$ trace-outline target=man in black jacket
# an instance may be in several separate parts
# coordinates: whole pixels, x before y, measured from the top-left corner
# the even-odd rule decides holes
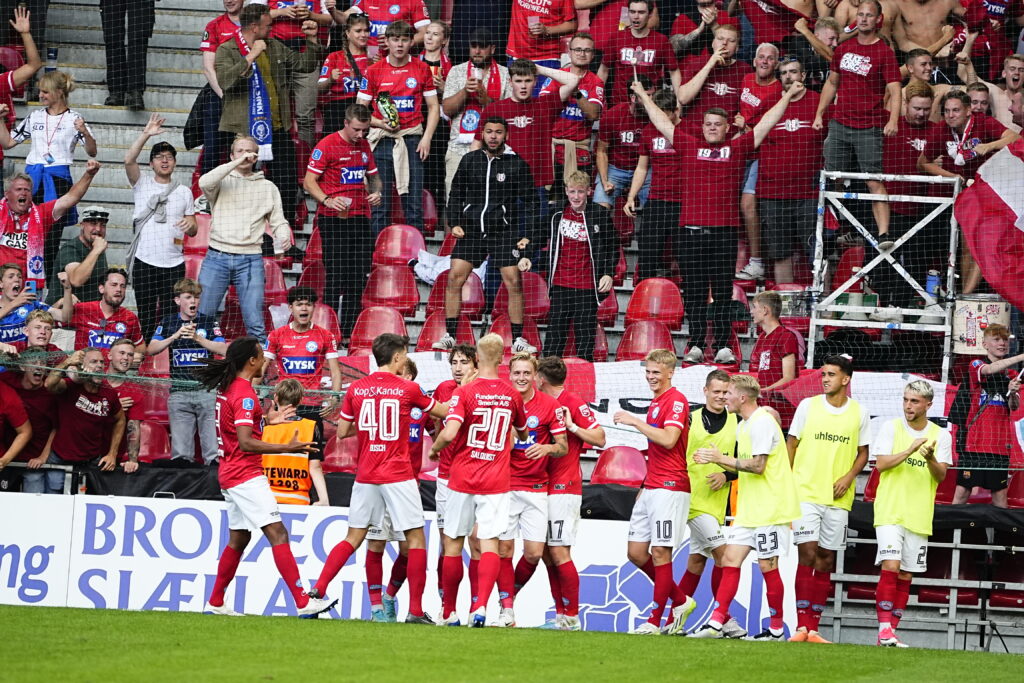
[[[512,352],[536,353],[536,349],[523,338],[523,302],[520,269],[530,267],[524,252],[533,239],[520,235],[520,213],[525,210],[527,227],[534,231],[539,210],[532,175],[526,162],[505,146],[507,123],[502,117],[493,116],[485,121],[482,133],[483,148],[468,153],[462,158],[453,180],[447,208],[448,222],[457,241],[451,255],[451,264],[445,294],[446,335],[433,345],[434,349],[448,351],[454,348],[463,286],[473,268],[488,260],[489,268],[498,268],[508,293],[508,311],[513,335]]]
[[[567,205],[552,216],[550,227],[550,252],[551,264],[548,277],[551,309],[545,347],[549,355],[563,355],[569,330],[574,330],[576,356],[592,363],[597,322],[597,311],[600,301],[612,290],[616,251],[616,234],[609,211],[604,206],[587,201],[592,179],[586,172],[578,171],[569,175],[566,182]]]

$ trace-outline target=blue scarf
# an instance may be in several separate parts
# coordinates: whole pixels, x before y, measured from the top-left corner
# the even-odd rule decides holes
[[[258,145],[258,160],[263,161],[273,161],[272,144],[272,122],[269,95],[265,82],[256,63],[252,63],[253,74],[249,81],[249,133],[256,141]],[[250,49],[239,30],[236,34],[236,40],[240,53],[244,57],[250,53]]]

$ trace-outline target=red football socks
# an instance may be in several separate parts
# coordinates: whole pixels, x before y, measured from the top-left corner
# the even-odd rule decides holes
[[[653,599],[654,603],[649,622],[660,627],[663,614],[670,596],[676,586],[673,581],[671,563],[654,566],[654,575],[655,573]]]
[[[537,568],[537,564],[532,564],[526,561],[525,557],[521,557],[516,565],[514,577],[515,591],[517,593],[522,589],[534,574]]]
[[[561,586],[560,573],[559,567],[551,565],[547,565],[546,569],[548,574],[551,593],[554,603],[555,614],[564,614],[563,593]]]
[[[400,554],[396,559],[393,565],[388,585],[385,590],[386,594],[390,597],[395,597],[407,578],[408,572],[408,558]]]
[[[693,596],[698,588],[701,577],[702,576],[686,570],[678,585],[681,592],[688,596]]]
[[[409,614],[415,616],[423,616],[422,600],[426,579],[427,558],[425,548],[409,549],[407,562],[409,586]]]
[[[891,624],[893,628],[897,627],[905,611],[909,598],[912,579],[900,579],[897,574],[895,597],[893,601],[892,619]]]
[[[811,629],[811,613],[812,595],[815,591],[814,574],[814,567],[797,564],[794,590],[797,612],[797,627]]]
[[[367,550],[365,564],[365,571],[369,600],[372,607],[381,607],[382,603],[383,559],[383,553]]]
[[[315,587],[321,597],[326,596],[327,587],[345,565],[354,552],[353,546],[347,541],[342,541],[335,546],[329,554]]]
[[[233,579],[236,573],[243,551],[237,550],[229,546],[225,546],[219,559],[216,579],[208,602],[215,607],[221,607],[224,603],[224,595],[227,587]]]
[[[766,588],[767,603],[769,608],[770,622],[770,629],[777,630],[783,629],[784,625],[783,617],[784,601],[784,585],[778,569],[774,569],[767,572],[762,572]]]
[[[442,561],[443,569],[442,573],[443,585],[443,596],[442,619],[447,619],[456,609],[459,587],[464,573],[462,557],[458,556],[443,556]]]
[[[880,571],[880,577],[876,589],[876,611],[879,624],[892,623],[892,613],[897,590],[897,583],[898,573],[884,569]]]
[[[475,601],[478,591],[479,566],[480,560],[478,559],[470,559],[468,569],[471,601]]]
[[[277,545],[271,547],[274,560],[279,572],[289,589],[298,608],[305,607],[308,603],[308,597],[303,590],[296,562],[288,542]]]
[[[564,615],[571,617],[578,616],[579,608],[579,574],[572,560],[557,566],[558,576],[559,574],[561,592],[564,599]]]
[[[715,596],[718,604],[713,613],[711,619],[723,625],[729,618],[728,614],[732,603],[738,590],[740,579],[741,570],[737,567],[723,567],[721,580],[719,588]]]
[[[501,608],[512,608],[515,595],[515,571],[512,558],[500,558],[500,563],[497,583]]]
[[[486,552],[481,555],[478,571],[478,587],[479,591],[471,607],[471,613],[481,608],[486,608],[488,601],[498,575],[500,566],[500,559],[497,553],[490,552]]]
[[[831,592],[832,587],[831,580],[831,572],[816,570],[814,574],[814,588],[811,602],[810,625],[810,629],[816,631],[819,629],[820,621],[827,605],[828,598]]]

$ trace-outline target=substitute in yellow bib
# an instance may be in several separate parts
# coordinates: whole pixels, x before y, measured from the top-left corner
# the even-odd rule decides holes
[[[707,374],[704,388],[705,406],[692,413],[686,454],[688,471],[690,476],[691,500],[688,522],[690,533],[690,552],[686,570],[680,583],[681,590],[688,595],[695,594],[709,557],[714,559],[711,581],[712,594],[720,587],[726,540],[724,523],[730,492],[729,481],[737,479],[736,473],[714,463],[698,464],[693,457],[700,448],[714,447],[724,454],[735,453],[737,416],[727,410],[726,398],[730,382],[729,374],[719,368]],[[723,634],[727,637],[742,638],[747,632],[732,618],[723,624]]]
[[[907,647],[898,638],[895,631],[908,601],[912,574],[926,571],[927,538],[931,535],[935,495],[938,485],[943,481],[952,462],[951,435],[927,419],[927,413],[932,404],[933,387],[922,379],[906,385],[903,397],[903,417],[887,421],[879,431],[872,445],[872,451],[880,476],[874,507],[874,523],[877,541],[876,564],[881,565],[880,577],[876,592],[876,604],[879,626],[878,645],[892,647]]]
[[[698,464],[714,463],[739,472],[739,505],[733,526],[728,528],[728,541],[724,553],[721,585],[715,596],[718,604],[709,622],[691,637],[724,638],[723,626],[728,620],[728,611],[738,589],[742,564],[752,549],[756,550],[759,565],[765,582],[770,618],[769,628],[753,638],[762,641],[784,641],[783,616],[784,588],[779,571],[779,557],[790,542],[790,523],[800,517],[800,509],[784,436],[778,423],[771,413],[757,404],[761,389],[755,378],[737,374],[731,378],[726,400],[729,411],[743,418],[737,428],[735,457],[711,445],[695,452],[694,459]]]
[[[801,517],[793,526],[794,541],[798,548],[798,562],[795,585],[798,628],[789,640],[795,642],[828,643],[818,632],[819,623],[827,602],[836,552],[845,548],[849,513],[853,502],[856,476],[867,464],[870,439],[870,416],[857,401],[847,396],[853,370],[851,357],[837,354],[826,359],[821,369],[822,394],[807,398],[800,402],[790,427],[787,446],[800,501]]]
[[[278,504],[310,505],[310,489],[315,487],[318,499],[315,505],[328,505],[328,494],[321,464],[322,450],[311,454],[297,453],[263,454],[262,465]],[[322,443],[322,438],[317,423],[309,419],[297,417],[280,424],[265,426],[263,434],[264,443],[287,444],[294,438],[305,442]],[[285,379],[275,386],[274,400],[280,408],[300,405],[305,390],[296,379]]]

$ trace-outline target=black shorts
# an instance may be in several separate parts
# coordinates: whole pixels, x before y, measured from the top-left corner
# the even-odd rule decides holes
[[[773,261],[790,258],[796,250],[802,254],[810,254],[809,241],[815,229],[817,214],[816,200],[810,199],[780,199],[758,198],[758,208],[762,234],[762,250],[765,257]]]
[[[967,488],[979,487],[992,492],[996,492],[1006,489],[1008,485],[1008,473],[1009,461],[1006,455],[966,452],[961,455],[958,463],[957,480],[957,485]]]
[[[499,269],[517,265],[520,258],[520,253],[516,246],[519,238],[510,230],[484,235],[473,230],[472,226],[462,226],[466,233],[463,238],[457,239],[451,255],[451,259],[460,259],[471,263],[474,268],[479,267],[489,256],[489,267]]]

